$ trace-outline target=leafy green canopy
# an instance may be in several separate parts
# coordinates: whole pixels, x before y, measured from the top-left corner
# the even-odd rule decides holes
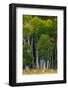
[[[38,42],[39,55],[39,57],[44,59],[47,60],[48,60],[49,56],[53,55],[52,54],[53,46],[53,44],[50,40],[49,36],[47,35],[41,35],[41,36]]]
[[[24,20],[23,25],[23,31],[24,35],[23,33],[24,37],[25,38],[29,37],[33,32],[34,35],[36,40],[38,40],[41,34],[47,34],[52,37],[56,37],[57,29],[57,18],[55,18],[43,20],[41,18],[37,17],[38,16],[33,17],[30,15],[24,15],[23,18],[23,22]]]
[[[57,29],[57,19],[56,18],[52,19],[43,20],[38,17],[34,17],[31,21],[31,25],[32,27],[33,33],[35,37],[36,43],[38,41],[42,33],[43,34],[47,34],[51,37],[56,37]]]
[[[30,36],[32,33],[33,32],[32,27],[29,23],[26,23],[23,27],[23,36],[26,41]]]

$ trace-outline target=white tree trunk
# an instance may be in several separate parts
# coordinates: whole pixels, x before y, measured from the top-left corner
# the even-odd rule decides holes
[[[49,59],[47,62],[47,69],[49,69]]]
[[[53,67],[53,55],[52,57],[52,69]]]
[[[28,71],[29,71],[29,66],[25,66],[25,70]]]
[[[28,38],[28,45],[30,45],[29,36]]]
[[[46,68],[46,64],[44,59],[41,59],[40,62],[40,67],[41,69],[45,69]]]
[[[46,66],[44,61],[43,68],[45,71]]]
[[[32,53],[32,58],[33,56],[33,37],[31,41]]]
[[[38,45],[36,48],[36,68],[39,68],[38,56]]]

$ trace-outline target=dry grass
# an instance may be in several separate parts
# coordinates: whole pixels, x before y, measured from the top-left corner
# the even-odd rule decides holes
[[[39,74],[50,74],[57,73],[57,70],[53,69],[44,69],[46,70],[40,69],[28,69],[30,70],[25,71],[27,70],[23,70],[23,74],[26,75]]]

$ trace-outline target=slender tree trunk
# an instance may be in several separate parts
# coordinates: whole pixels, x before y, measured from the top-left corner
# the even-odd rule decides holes
[[[45,64],[45,70],[46,68],[46,61],[44,62]]]
[[[41,59],[40,62],[39,68],[44,69],[46,69],[46,63],[44,59]]]
[[[47,70],[49,66],[49,64],[48,59],[47,61]]]
[[[36,68],[39,68],[39,64],[38,57],[38,44],[36,47]]]
[[[45,60],[43,63],[43,68],[45,71]]]
[[[50,56],[50,67],[52,70],[52,56]]]
[[[28,36],[28,45],[30,45],[30,41]]]
[[[47,68],[47,60],[46,62],[46,70]]]
[[[52,70],[53,68],[53,54],[52,56]]]

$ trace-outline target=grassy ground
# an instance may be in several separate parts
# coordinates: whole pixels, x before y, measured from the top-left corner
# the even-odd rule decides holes
[[[39,74],[50,74],[57,73],[57,70],[51,69],[44,69],[46,70],[40,69],[32,69],[28,70],[23,70],[23,74],[26,75]]]

